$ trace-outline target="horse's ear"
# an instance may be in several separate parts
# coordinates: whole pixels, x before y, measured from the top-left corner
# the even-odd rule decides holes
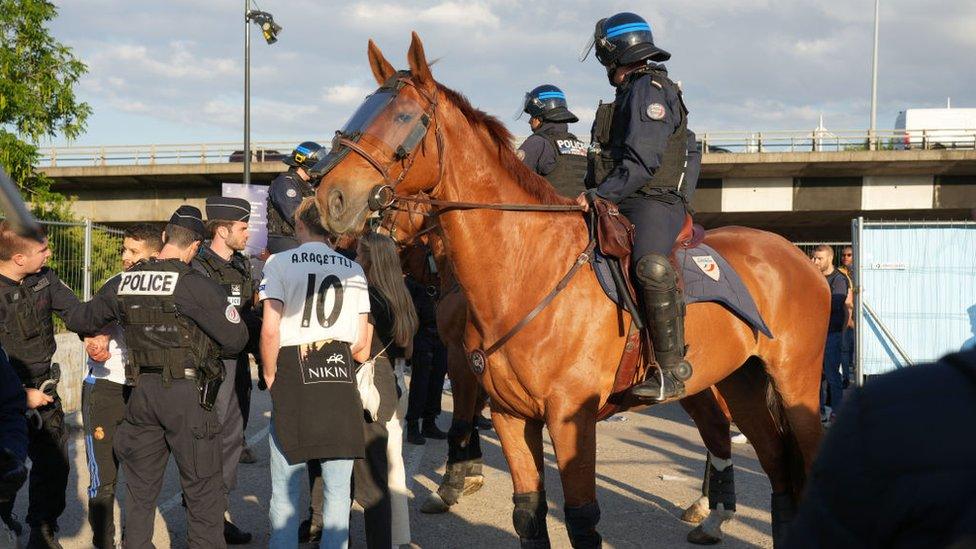
[[[376,80],[379,85],[382,85],[397,72],[389,61],[385,57],[377,45],[370,39],[368,43],[368,56],[371,69]]]
[[[408,61],[412,76],[417,83],[426,86],[434,86],[435,82],[429,67],[424,50],[423,45],[415,30],[412,34],[411,44],[408,51]]]

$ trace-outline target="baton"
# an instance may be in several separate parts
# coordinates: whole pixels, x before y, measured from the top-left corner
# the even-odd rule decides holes
[[[15,185],[0,164],[0,207],[16,233],[21,236],[43,242],[44,236],[40,226],[28,211]]]

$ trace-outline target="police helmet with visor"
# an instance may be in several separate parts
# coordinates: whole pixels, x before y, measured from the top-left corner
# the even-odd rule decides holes
[[[670,53],[655,46],[650,25],[641,17],[631,12],[622,12],[597,22],[593,35],[584,46],[580,54],[580,61],[585,60],[591,50],[595,49],[595,54],[599,62],[607,68],[613,68],[646,60],[658,62],[666,61],[672,57]]]
[[[301,143],[293,150],[291,154],[283,159],[284,164],[294,167],[302,167],[309,171],[320,158],[320,154],[325,153],[317,142],[307,141]]]
[[[577,122],[578,118],[569,110],[564,92],[554,85],[545,84],[535,88],[525,94],[522,106],[517,118],[520,118],[523,113],[543,121],[573,123]]]

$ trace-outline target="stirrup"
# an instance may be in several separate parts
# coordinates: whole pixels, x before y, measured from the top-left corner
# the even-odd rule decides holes
[[[644,394],[640,394],[640,388],[646,386],[650,380],[646,379],[641,383],[631,388],[631,394],[640,399],[648,400],[652,400],[656,402],[662,402],[683,397],[685,394],[684,382],[673,372],[669,372],[668,376],[675,388],[674,394],[668,396],[665,392],[665,378],[664,369],[657,367],[654,375],[658,383],[657,395]],[[685,362],[686,367],[691,367]]]

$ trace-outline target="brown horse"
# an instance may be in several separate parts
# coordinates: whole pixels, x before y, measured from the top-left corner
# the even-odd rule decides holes
[[[705,242],[724,256],[747,285],[776,339],[763,338],[721,305],[710,303],[691,304],[686,319],[686,337],[695,374],[685,383],[689,396],[718,384],[739,428],[752,442],[772,485],[774,536],[778,538],[794,507],[819,441],[818,389],[830,298],[823,277],[795,246],[775,234],[739,227],[709,230]],[[593,272],[584,267],[545,309],[487,360],[479,376],[491,399],[492,417],[514,480],[514,526],[524,547],[549,547],[543,479],[542,428],[550,433],[563,486],[567,529],[573,547],[597,547],[601,543],[595,478],[597,413],[611,395],[618,363],[627,340],[618,309],[605,296]],[[337,136],[332,153],[315,168],[321,179],[316,193],[323,220],[334,233],[360,230],[373,207],[383,206],[378,187],[392,188],[399,197],[427,191],[439,201],[490,204],[566,204],[543,179],[531,173],[512,152],[511,135],[498,120],[472,107],[464,97],[434,81],[420,39],[414,34],[408,53],[410,73],[397,73],[371,41],[369,49],[370,65],[383,93],[365,102],[355,123]],[[468,303],[465,348],[471,351],[492,347],[559,283],[588,246],[588,232],[579,214],[442,207],[439,217],[447,251]]]
[[[463,347],[467,303],[454,276],[435,217],[429,204],[420,201],[384,211],[379,230],[391,236],[400,249],[404,271],[423,284],[440,284],[441,296],[437,311],[438,329],[442,340],[449,350],[448,373],[451,380],[454,409],[445,474],[437,491],[431,493],[420,510],[426,513],[445,513],[464,495],[468,495],[480,489],[484,482],[479,434],[472,424],[485,405],[484,393],[469,365]],[[734,478],[731,473],[712,475],[713,457],[731,464],[730,426],[731,418],[727,406],[716,387],[681,400],[680,404],[693,419],[708,450],[701,496],[684,511],[682,520],[699,525],[686,536],[689,542],[699,544],[714,544],[722,539],[722,525],[733,517],[735,495]],[[435,260],[436,274],[431,269],[430,258]],[[710,513],[720,505],[722,509],[716,513]]]

